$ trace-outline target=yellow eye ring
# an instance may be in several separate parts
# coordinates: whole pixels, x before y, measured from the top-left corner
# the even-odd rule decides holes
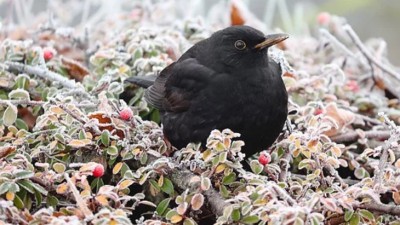
[[[246,44],[245,42],[241,40],[237,40],[234,44],[235,48],[239,50],[244,50],[246,48]]]

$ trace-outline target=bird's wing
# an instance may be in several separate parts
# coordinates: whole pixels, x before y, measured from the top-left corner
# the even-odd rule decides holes
[[[195,95],[204,87],[214,74],[214,71],[202,65],[194,58],[189,58],[174,63],[165,68],[160,74],[155,81],[154,84],[147,89],[145,94],[145,98],[148,103],[154,107],[162,111],[177,112],[181,112],[187,110],[190,105],[190,100]]]

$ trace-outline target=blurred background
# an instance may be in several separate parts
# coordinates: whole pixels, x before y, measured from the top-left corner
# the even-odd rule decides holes
[[[400,46],[398,42],[400,38],[400,30],[397,25],[400,20],[400,0],[272,0],[235,0],[235,2],[246,7],[251,15],[255,17],[258,21],[259,28],[266,31],[278,28],[292,35],[313,34],[318,17],[322,11],[344,17],[364,41],[370,38],[384,38],[388,45],[390,61],[395,65],[400,65]],[[71,26],[75,28],[89,28],[97,25],[97,22],[106,17],[112,18],[123,11],[130,12],[139,4],[145,7],[161,1],[164,7],[156,9],[147,9],[151,16],[165,16],[165,24],[170,23],[177,18],[194,18],[200,16],[205,17],[205,23],[214,23],[219,22],[223,24],[228,18],[230,0],[219,1],[209,0],[174,0],[163,1],[151,0],[131,1],[89,0],[84,1],[78,0],[63,1],[59,0],[0,0],[0,28],[4,38],[6,32],[16,26],[23,26],[27,31],[37,27],[39,23],[45,23],[51,14],[57,24],[64,26]],[[218,7],[226,7],[228,13],[224,15],[216,14]],[[168,14],[174,15],[168,19]]]

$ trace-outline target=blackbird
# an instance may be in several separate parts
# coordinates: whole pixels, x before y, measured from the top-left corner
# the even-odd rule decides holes
[[[175,62],[166,67],[155,79],[150,76],[134,77],[127,79],[128,82],[147,88],[144,97],[149,104],[159,110],[165,138],[174,146],[178,148],[184,147],[190,142],[205,144],[208,136],[213,129],[223,129],[228,128],[241,134],[240,139],[244,141],[246,145],[241,149],[247,157],[268,147],[274,142],[282,130],[286,120],[288,111],[287,107],[288,97],[286,89],[282,79],[280,65],[268,59],[268,48],[288,38],[287,34],[277,34],[265,35],[260,31],[248,26],[232,26],[216,32],[210,37],[197,43],[187,51]]]

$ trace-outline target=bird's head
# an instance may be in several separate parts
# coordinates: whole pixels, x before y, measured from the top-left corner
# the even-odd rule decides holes
[[[288,38],[288,35],[284,34],[277,34],[265,35],[260,31],[248,26],[232,26],[219,31],[215,33],[208,39],[206,47],[214,55],[211,59],[215,60],[213,64],[217,67],[222,66],[232,68],[230,69],[249,68],[258,65],[268,64],[268,57],[267,52],[269,47],[274,45]]]

